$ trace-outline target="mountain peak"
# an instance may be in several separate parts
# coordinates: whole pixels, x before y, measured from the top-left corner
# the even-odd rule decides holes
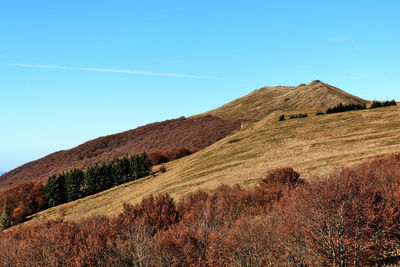
[[[206,113],[226,119],[231,120],[240,119],[254,121],[259,120],[271,113],[278,110],[284,111],[293,110],[325,109],[336,105],[340,103],[344,104],[357,103],[365,103],[366,101],[348,93],[340,89],[318,80],[314,80],[308,84],[301,84],[296,87],[285,86],[265,87],[256,90],[245,96],[235,100],[221,107]]]
[[[318,84],[325,84],[319,80],[313,80],[313,81],[309,83],[309,85]]]

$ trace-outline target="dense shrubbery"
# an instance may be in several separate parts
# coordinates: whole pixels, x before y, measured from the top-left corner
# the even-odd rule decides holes
[[[355,110],[361,110],[366,109],[366,105],[365,103],[361,104],[360,103],[354,104],[343,104],[341,103],[336,106],[331,108],[329,108],[327,109],[326,114],[328,114],[344,112]]]
[[[392,106],[396,106],[397,104],[395,100],[394,99],[389,101],[388,100],[386,101],[380,102],[382,101],[376,101],[374,100],[371,104],[370,109],[382,107]]]
[[[22,227],[0,234],[0,265],[5,266],[159,266],[367,266],[395,263],[400,259],[397,252],[400,247],[400,229],[398,225],[400,218],[400,154],[342,170],[323,179],[315,179],[308,183],[299,178],[299,174],[289,168],[272,171],[257,185],[246,189],[236,185],[232,187],[222,186],[213,193],[197,192],[186,197],[178,205],[166,194],[145,198],[137,205],[124,204],[124,212],[115,217],[96,216],[77,222],[64,221],[60,219]]]
[[[126,158],[118,159],[108,163],[104,163],[100,165],[96,164],[95,166],[89,167],[84,171],[78,169],[52,176],[48,180],[44,188],[44,192],[47,198],[47,202],[50,207],[58,205],[84,197],[110,188],[114,186],[144,177],[150,174],[152,166],[151,162],[146,154],[142,154]]]

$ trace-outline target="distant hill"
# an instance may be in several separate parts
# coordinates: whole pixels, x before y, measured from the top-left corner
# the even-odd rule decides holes
[[[210,111],[199,115],[204,115],[208,114],[228,120],[243,119],[251,121],[259,120],[271,113],[275,111],[300,110],[311,109],[325,109],[336,105],[340,103],[346,104],[355,103],[365,103],[367,101],[328,84],[316,80],[308,84],[302,84],[296,87],[283,86],[265,87],[255,90],[249,94],[226,104],[219,108]]]
[[[6,172],[0,171],[0,175],[4,174]]]
[[[154,123],[124,132],[94,139],[69,150],[59,151],[32,162],[23,165],[5,174],[0,177],[0,188],[5,188],[25,181],[40,180],[45,181],[52,175],[75,168],[80,168],[82,169],[97,163],[106,162],[119,158],[145,152],[149,153],[176,150],[183,148],[191,150],[200,150],[212,144],[230,134],[235,130],[239,129],[241,125],[241,121],[227,121],[209,115],[195,118],[181,118]]]

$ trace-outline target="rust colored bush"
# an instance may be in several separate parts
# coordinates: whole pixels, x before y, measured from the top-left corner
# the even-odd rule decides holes
[[[304,183],[304,180],[300,179],[300,174],[293,170],[292,168],[287,167],[285,168],[281,168],[270,171],[268,173],[264,179],[261,181],[266,184],[285,186],[287,185],[291,187],[295,187],[299,185]]]
[[[24,205],[20,204],[19,206],[12,211],[12,218],[14,222],[19,223],[23,222],[28,214],[28,210]]]
[[[124,226],[128,226],[132,224],[141,224],[146,226],[149,231],[149,234],[154,235],[157,231],[164,230],[168,229],[169,226],[178,222],[179,218],[179,214],[176,207],[173,199],[167,194],[163,194],[155,197],[152,195],[143,199],[139,204],[133,205],[125,203],[123,212],[117,217],[116,221],[117,225]]]
[[[44,209],[47,205],[45,196],[43,192],[43,184],[38,181],[21,184],[10,189],[0,192],[0,209],[7,203],[10,211],[12,211],[11,217],[13,218],[12,224],[18,223],[24,221],[26,216],[33,214]],[[14,210],[17,213],[14,217]]]

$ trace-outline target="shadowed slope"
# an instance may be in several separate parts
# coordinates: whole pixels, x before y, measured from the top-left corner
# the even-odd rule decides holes
[[[334,106],[340,103],[346,104],[355,103],[365,103],[366,101],[320,81],[314,81],[307,85],[300,85],[296,87],[281,86],[260,88],[245,96],[235,100],[219,108],[205,113],[225,119],[230,120],[243,119],[253,121],[259,120],[263,118],[274,111],[291,110],[298,110],[313,109],[311,110],[323,109]]]

